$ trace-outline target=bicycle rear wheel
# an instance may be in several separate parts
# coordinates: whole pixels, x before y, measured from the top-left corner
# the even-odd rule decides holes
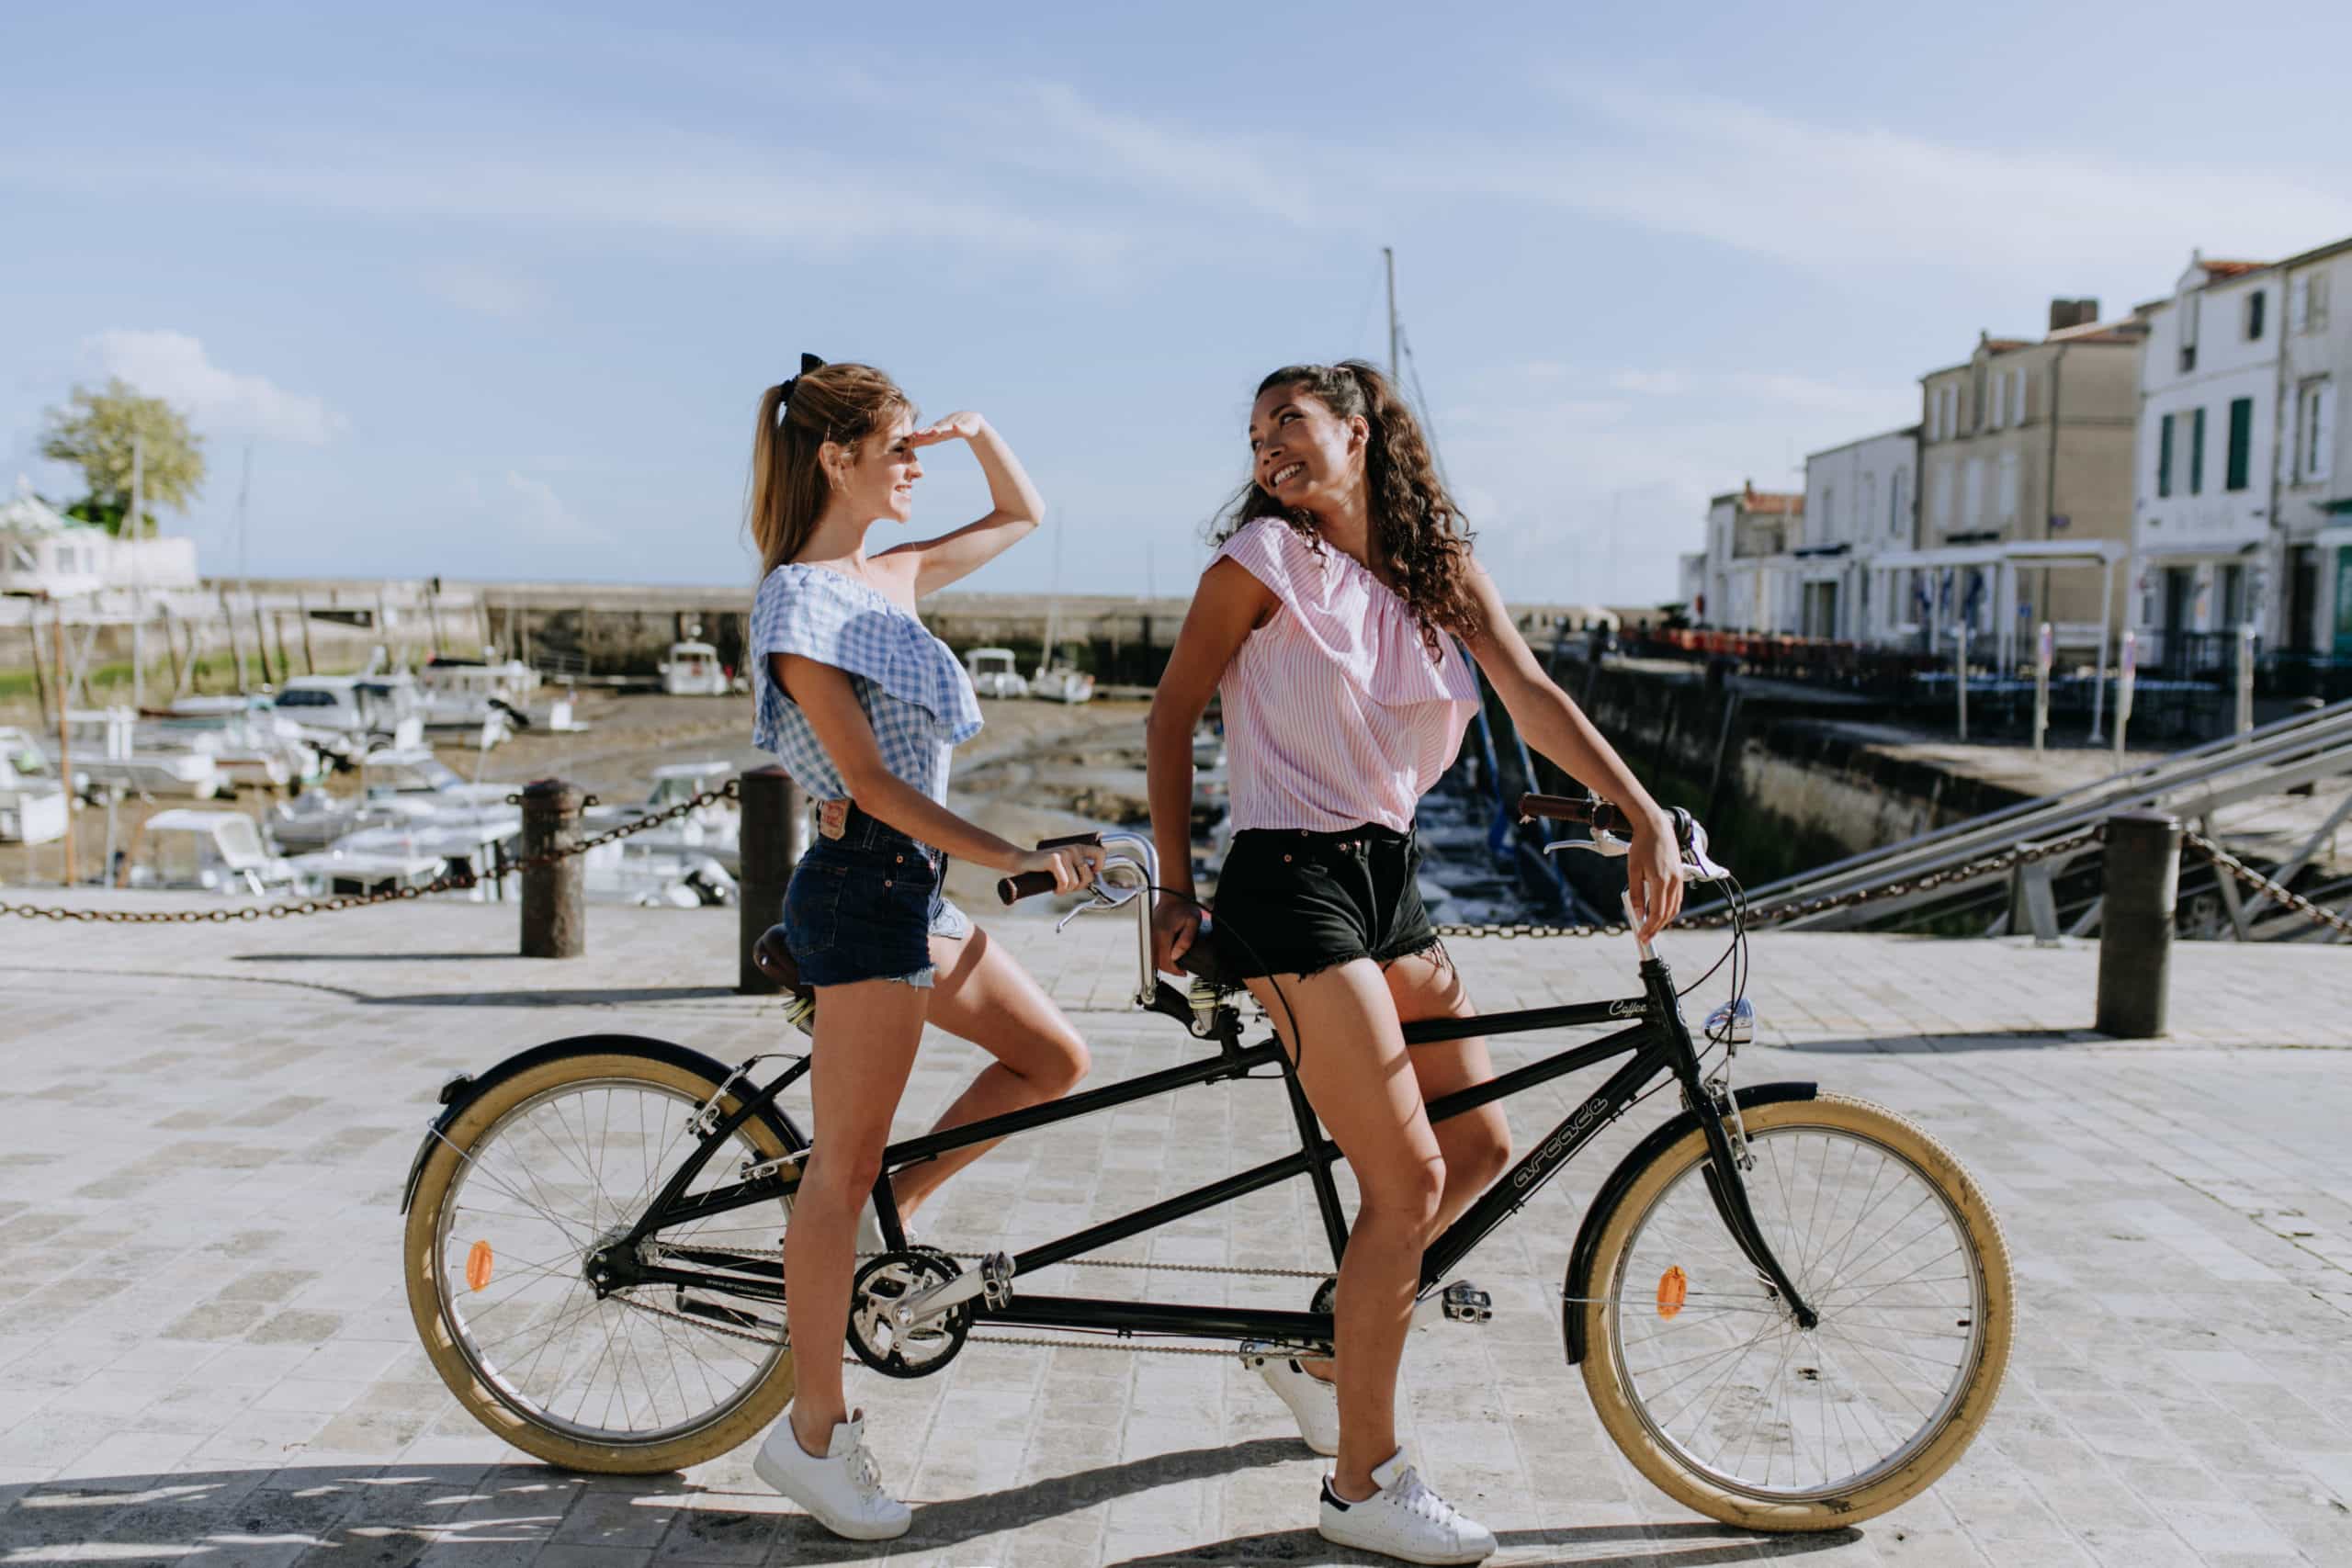
[[[1767,1241],[1820,1322],[1804,1331],[1734,1240],[1706,1186],[1712,1168],[1702,1130],[1695,1126],[1643,1168],[1603,1222],[1587,1301],[1566,1308],[1586,1314],[1585,1382],[1605,1427],[1634,1464],[1668,1495],[1713,1519],[1758,1530],[1813,1531],[1854,1524],[1895,1506],[1929,1484],[1957,1460],[1991,1410],[2007,1364],[2013,1318],[2010,1267],[1999,1224],[1970,1177],[1949,1152],[1907,1120],[1863,1101],[1826,1095],[1748,1109],[1744,1119],[1755,1164],[1744,1182]]]
[[[435,1368],[464,1405],[499,1437],[547,1461],[579,1471],[643,1474],[682,1468],[725,1453],[775,1420],[795,1385],[781,1304],[649,1285],[597,1295],[582,1271],[587,1252],[624,1234],[695,1145],[689,1122],[720,1088],[716,1078],[672,1061],[619,1048],[548,1061],[493,1086],[456,1118],[425,1163],[406,1225],[405,1269],[413,1320]],[[650,1237],[646,1245],[663,1255],[682,1247],[774,1257],[787,1209],[737,1209]],[[776,1127],[754,1116],[707,1164],[692,1192],[733,1181],[742,1162],[788,1154]]]

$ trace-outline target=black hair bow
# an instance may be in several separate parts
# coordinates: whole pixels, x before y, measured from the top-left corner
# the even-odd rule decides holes
[[[826,362],[815,355],[804,352],[801,356],[799,372],[783,383],[783,394],[779,401],[779,412],[787,407],[792,394],[800,377],[813,370],[823,367]]]

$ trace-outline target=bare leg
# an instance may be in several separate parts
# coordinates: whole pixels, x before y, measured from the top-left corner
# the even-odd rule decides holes
[[[1396,1451],[1395,1401],[1397,1371],[1418,1282],[1419,1266],[1446,1180],[1443,1160],[1424,1110],[1391,998],[1377,965],[1359,959],[1310,976],[1275,976],[1306,1043],[1302,1058],[1290,1033],[1290,1012],[1276,1000],[1267,979],[1250,982],[1299,1066],[1302,1087],[1355,1175],[1361,1200],[1338,1280],[1335,1318],[1340,1438],[1332,1484],[1343,1498],[1359,1501],[1377,1491],[1370,1472]]]
[[[1491,1104],[1430,1124],[1445,1165],[1445,1179],[1431,1233],[1440,1235],[1502,1173],[1511,1155],[1510,1134],[1500,1105]],[[1437,951],[1397,959],[1384,971],[1400,1023],[1442,1017],[1472,1017],[1476,1010],[1456,971]],[[1409,1046],[1408,1054],[1424,1104],[1493,1077],[1494,1072],[1484,1038]],[[1301,1359],[1301,1370],[1328,1382],[1334,1376],[1332,1361]]]
[[[797,1387],[790,1415],[795,1436],[808,1453],[824,1455],[833,1427],[848,1417],[839,1360],[846,1329],[857,1216],[877,1179],[891,1122],[921,1040],[929,991],[887,979],[817,988],[819,1002],[811,1077],[814,1123],[819,1132],[794,1200],[784,1247],[787,1320],[795,1355]]]
[[[1091,1065],[1087,1047],[1059,1010],[1012,956],[977,928],[966,940],[933,938],[931,945],[938,976],[930,999],[929,1022],[978,1045],[996,1058],[943,1113],[933,1131],[944,1130],[1060,1098],[1082,1079]],[[897,1175],[892,1188],[902,1219],[909,1216],[948,1178],[995,1146],[994,1141],[955,1150]]]

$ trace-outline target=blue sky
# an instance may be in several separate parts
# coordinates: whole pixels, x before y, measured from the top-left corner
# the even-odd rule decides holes
[[[1980,4],[1962,6],[1225,5],[828,8],[788,6],[8,7],[0,17],[9,104],[0,160],[0,464],[67,498],[74,476],[37,458],[41,409],[112,371],[175,400],[209,435],[212,472],[198,503],[168,525],[198,536],[208,571],[234,570],[240,466],[253,453],[244,549],[253,572],[722,582],[749,576],[740,514],[754,400],[806,350],[888,367],[932,413],[977,407],[1007,433],[1048,496],[1069,590],[1180,592],[1202,561],[1201,527],[1245,470],[1242,423],[1257,376],[1288,360],[1385,354],[1378,248],[1396,248],[1401,314],[1448,471],[1514,598],[1662,600],[1713,490],[1791,482],[1804,452],[1912,421],[1919,373],[1963,356],[1978,333],[2039,331],[2051,295],[2098,295],[2111,313],[2165,291],[2189,254],[2271,255],[2352,233],[2352,23],[2345,7]],[[918,494],[917,529],[963,522],[985,504],[969,457],[948,451]],[[980,589],[1048,586],[1055,547],[1041,536],[969,581]]]

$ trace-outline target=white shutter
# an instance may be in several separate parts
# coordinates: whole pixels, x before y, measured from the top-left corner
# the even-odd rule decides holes
[[[2012,451],[2003,453],[1998,459],[1997,479],[1997,503],[1998,520],[2005,525],[2015,521],[2018,502],[2018,455]]]
[[[1972,529],[1984,521],[1984,483],[1983,458],[1972,457],[1966,462],[1963,476],[1963,493],[1962,506],[1962,516],[1964,524]]]
[[[1948,458],[1935,468],[1931,480],[1932,492],[1931,512],[1934,526],[1939,531],[1949,531],[1951,524],[1953,495],[1953,475],[1951,463]]]
[[[2028,416],[2028,372],[2024,367],[2019,367],[2015,372],[2015,387],[2012,399],[2014,418],[2017,423],[2024,423]]]
[[[2300,333],[2307,329],[2309,319],[2311,276],[2307,275],[2294,277],[2290,280],[2289,291],[2289,326],[2290,331]]]
[[[1996,372],[1994,378],[1990,420],[1991,428],[1998,430],[2007,423],[2006,412],[2007,397],[2008,377],[2007,370]]]
[[[2315,389],[2314,432],[2307,478],[2316,480],[2326,480],[2331,477],[2335,423],[2335,384],[2331,380],[2323,382]]]

